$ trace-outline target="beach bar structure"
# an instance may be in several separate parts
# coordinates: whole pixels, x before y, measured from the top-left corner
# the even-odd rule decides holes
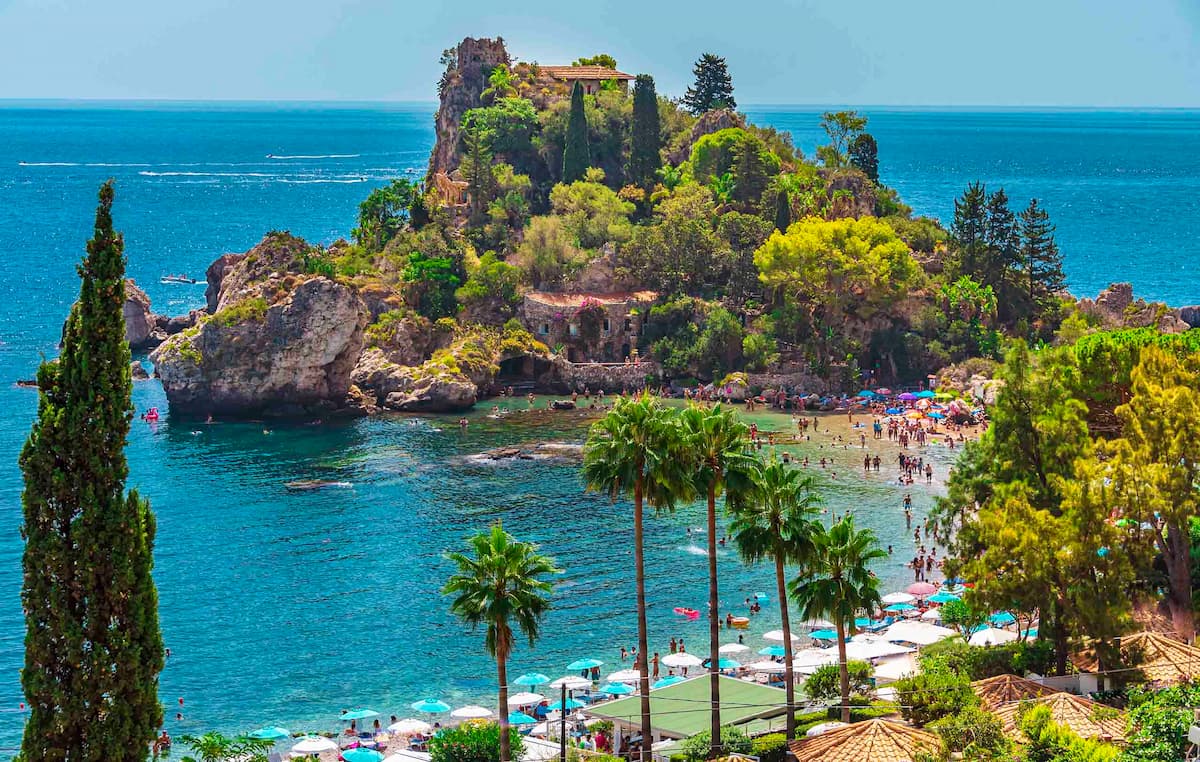
[[[652,690],[650,694],[653,727],[651,735],[651,743],[669,740],[683,740],[710,728],[710,685],[708,673],[703,674],[667,687]],[[781,729],[785,726],[786,694],[784,690],[733,678],[720,675],[721,725],[733,725],[748,734]],[[636,695],[597,705],[586,710],[589,716],[610,720],[614,723],[614,739],[625,737],[635,738],[640,736],[640,698]]]

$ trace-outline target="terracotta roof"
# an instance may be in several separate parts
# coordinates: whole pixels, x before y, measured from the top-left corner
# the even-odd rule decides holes
[[[798,762],[911,762],[918,752],[936,753],[940,746],[939,738],[934,734],[895,722],[881,719],[875,719],[848,725],[831,730],[814,737],[790,742],[789,747]]]
[[[613,79],[629,81],[636,77],[610,68],[599,66],[549,66],[543,65],[539,67],[539,71],[557,79],[568,80],[585,79],[608,80]]]
[[[1063,692],[1031,700],[1035,704],[1050,708],[1052,720],[1084,738],[1105,739],[1120,742],[1125,741],[1126,725],[1125,714],[1094,701]],[[1019,714],[1022,702],[1004,704],[993,709],[1008,734],[1019,734]],[[1097,715],[1102,712],[1103,717]]]
[[[576,292],[562,293],[534,291],[527,294],[526,299],[548,306],[565,307],[580,307],[584,301],[590,299],[604,305],[613,305],[631,302],[653,302],[658,298],[658,294],[652,291],[642,290],[643,291],[602,293],[596,292]]]
[[[1121,649],[1123,657],[1140,656],[1140,660],[1134,664],[1150,682],[1169,683],[1193,679],[1200,675],[1200,649],[1155,632],[1146,631],[1121,638]],[[1080,671],[1095,672],[1099,670],[1099,664],[1093,648],[1072,656],[1071,660]]]
[[[1056,692],[1053,689],[1028,679],[1009,674],[1005,674],[973,682],[971,686],[985,707],[992,709],[1012,703],[1017,703],[1023,700],[1034,699],[1051,695]]]

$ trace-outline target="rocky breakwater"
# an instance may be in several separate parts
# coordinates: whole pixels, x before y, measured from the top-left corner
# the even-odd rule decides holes
[[[299,416],[336,413],[354,414],[364,412],[360,394],[351,388],[350,375],[361,352],[369,314],[353,287],[324,276],[304,273],[311,246],[288,234],[271,234],[244,256],[209,269],[219,280],[210,282],[210,305],[213,286],[216,290],[215,310],[191,327],[165,341],[151,354],[173,412],[195,415],[231,416]]]

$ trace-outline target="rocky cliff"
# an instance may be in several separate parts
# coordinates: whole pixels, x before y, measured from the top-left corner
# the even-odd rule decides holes
[[[466,38],[460,43],[439,84],[439,107],[435,117],[436,143],[430,158],[428,173],[429,178],[440,172],[448,173],[458,166],[460,158],[459,126],[466,111],[481,106],[480,97],[487,85],[487,77],[496,65],[511,63],[502,38],[484,39]]]
[[[1191,317],[1195,320],[1195,308],[1184,307],[1179,309],[1171,308],[1160,302],[1147,302],[1143,299],[1135,299],[1131,283],[1114,283],[1099,293],[1095,299],[1086,298],[1080,299],[1077,305],[1079,311],[1091,318],[1104,328],[1116,328],[1155,327],[1165,333],[1180,333],[1193,327],[1194,323],[1186,318]]]

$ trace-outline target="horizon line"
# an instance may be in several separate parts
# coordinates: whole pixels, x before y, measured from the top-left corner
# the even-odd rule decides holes
[[[135,105],[311,105],[338,106],[377,105],[435,106],[440,102],[436,99],[336,99],[286,98],[273,99],[255,98],[116,98],[40,97],[34,98],[0,97],[0,107],[28,104]],[[1166,111],[1183,112],[1200,111],[1200,105],[1078,105],[973,103],[951,104],[801,102],[753,102],[741,104],[737,110],[744,113],[748,110],[783,108],[826,109],[842,108],[865,109],[931,110],[1068,111]]]

